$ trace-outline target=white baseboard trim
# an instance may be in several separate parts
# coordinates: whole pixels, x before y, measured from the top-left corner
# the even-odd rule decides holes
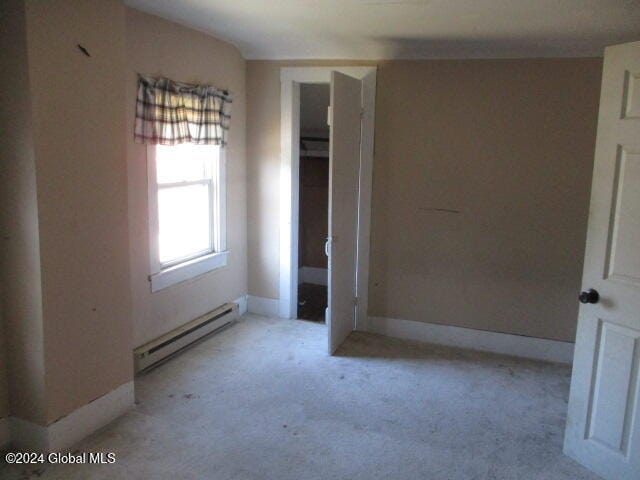
[[[399,319],[379,317],[369,317],[368,331],[388,336],[436,344],[534,359],[566,364],[572,364],[574,343],[486,331]]]
[[[306,283],[318,285],[322,285],[326,286],[328,282],[328,269],[322,268],[304,266],[298,269],[298,284]]]
[[[13,448],[24,451],[51,452],[61,452],[67,450],[78,442],[122,415],[134,406],[134,382],[130,381],[91,402],[79,408],[68,415],[47,426],[40,425],[15,417],[10,419],[11,444]]]
[[[11,447],[17,450],[40,452],[50,452],[49,445],[49,433],[47,427],[16,417],[10,417],[10,443]]]
[[[10,421],[8,417],[0,418],[0,451],[9,446],[10,441]]]
[[[244,295],[234,300],[233,302],[238,304],[239,306],[239,316],[241,316],[247,313],[248,307],[247,305],[248,301],[248,295]]]
[[[248,312],[259,315],[271,317],[279,317],[279,299],[274,299],[249,295],[247,304]]]

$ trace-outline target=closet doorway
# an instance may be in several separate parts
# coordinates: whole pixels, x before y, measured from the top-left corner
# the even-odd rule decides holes
[[[307,84],[330,84],[328,190],[328,208],[326,217],[328,234],[325,240],[324,252],[328,256],[326,324],[329,354],[333,354],[349,333],[357,328],[367,329],[367,310],[370,215],[376,73],[376,67],[285,67],[281,69],[281,153],[280,258],[279,317],[292,319],[298,317],[298,274],[322,275],[321,271],[299,269],[301,254],[299,247],[301,143],[301,88]],[[309,143],[303,146],[307,153],[321,147],[322,137],[305,140]]]
[[[298,297],[297,319],[324,322],[327,302],[328,258],[325,248],[328,234],[329,168],[329,151],[330,131],[328,123],[328,114],[330,102],[330,83],[325,83],[300,84],[300,146],[298,199],[299,197],[298,234]]]

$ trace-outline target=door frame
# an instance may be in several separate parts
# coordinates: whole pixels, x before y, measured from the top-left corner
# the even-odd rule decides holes
[[[363,83],[363,115],[360,157],[356,281],[356,294],[357,298],[355,328],[359,330],[367,330],[367,317],[370,235],[372,177],[374,142],[376,77],[377,66],[325,66],[321,67],[281,67],[281,154],[280,177],[280,206],[279,225],[280,229],[279,296],[279,317],[290,319],[297,317],[298,257],[299,184],[300,85],[304,83],[330,83],[332,70],[361,79]]]

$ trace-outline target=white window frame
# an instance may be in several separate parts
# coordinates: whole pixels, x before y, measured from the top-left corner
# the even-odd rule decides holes
[[[150,244],[150,273],[149,277],[152,293],[215,270],[226,266],[228,257],[226,228],[227,224],[226,185],[226,148],[221,146],[219,150],[219,158],[217,165],[212,174],[210,193],[212,240],[211,248],[186,258],[173,261],[162,264],[159,258],[159,229],[158,206],[158,192],[156,158],[156,145],[147,145],[148,201],[149,238]],[[204,183],[208,180],[199,180],[180,184],[195,184]]]

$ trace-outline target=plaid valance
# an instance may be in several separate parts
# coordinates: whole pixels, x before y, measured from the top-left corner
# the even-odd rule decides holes
[[[227,135],[230,119],[230,105],[233,99],[227,92],[211,86],[194,85],[176,82],[165,78],[151,78],[139,76],[136,109],[135,129],[134,136],[136,142],[151,144],[173,145],[183,143],[226,145]]]

